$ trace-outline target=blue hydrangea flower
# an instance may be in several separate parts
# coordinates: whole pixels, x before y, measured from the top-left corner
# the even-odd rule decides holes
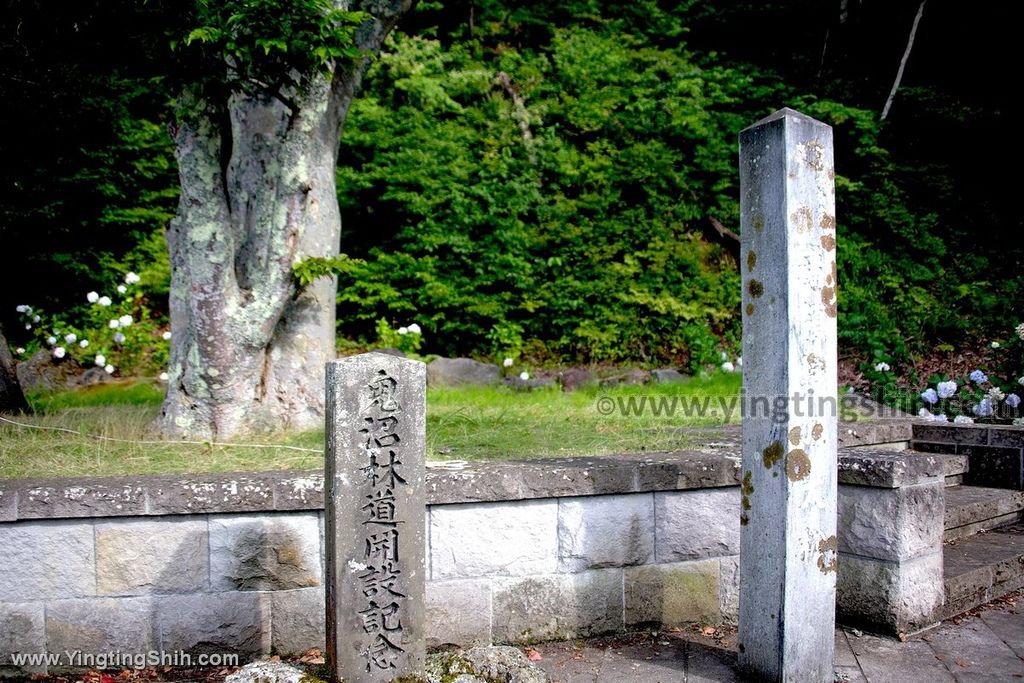
[[[939,398],[934,388],[929,388],[920,394],[922,400],[929,404],[935,404],[938,402]]]
[[[1021,398],[1017,394],[1011,393],[1006,397],[1005,402],[1008,406],[1015,409],[1019,406],[1021,402]]]
[[[974,382],[980,384],[984,383],[988,381],[987,375],[979,369],[978,369],[970,373],[969,378]]]
[[[990,398],[983,398],[979,403],[973,406],[972,411],[977,417],[989,417],[993,415],[994,410]]]
[[[958,387],[957,383],[954,381],[938,382],[937,389],[937,394],[939,399],[945,399],[954,395]]]

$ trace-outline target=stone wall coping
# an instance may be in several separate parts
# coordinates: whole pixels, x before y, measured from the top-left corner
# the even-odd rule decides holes
[[[914,441],[941,444],[992,446],[1015,448],[1024,448],[1024,426],[972,424],[939,424],[932,422],[913,422],[912,427]]]
[[[317,470],[103,477],[0,480],[0,522],[33,520],[315,510],[323,510],[323,471]],[[440,461],[427,463],[427,503],[437,505],[685,490],[736,486],[740,481],[739,454],[725,449],[489,462]],[[839,451],[839,483],[884,488],[907,486],[955,469],[966,456],[877,450],[863,447]]]

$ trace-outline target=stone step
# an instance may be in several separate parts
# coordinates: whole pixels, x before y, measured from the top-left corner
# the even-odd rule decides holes
[[[1017,523],[944,544],[943,552],[945,601],[936,620],[950,618],[1024,586],[1024,524]]]
[[[1020,521],[1024,510],[1024,491],[974,486],[952,486],[945,489],[945,529],[944,540],[949,541],[961,539],[977,533]]]

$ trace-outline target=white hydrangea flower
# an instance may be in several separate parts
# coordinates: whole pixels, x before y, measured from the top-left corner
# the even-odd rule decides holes
[[[938,382],[937,389],[937,394],[940,399],[945,399],[954,395],[958,387],[955,381]]]
[[[25,330],[31,330],[32,328],[32,324],[30,323],[26,323],[25,326]]]
[[[997,387],[992,387],[989,391],[987,395],[991,402],[996,403],[1004,399],[1006,395]]]
[[[121,327],[127,327],[131,325],[133,321],[132,315],[125,314],[118,319]]]
[[[19,347],[15,349],[16,354],[21,355],[25,353],[25,349],[23,347]]]
[[[41,316],[37,315],[34,315],[32,319],[33,322],[35,323],[39,323],[41,320]]]
[[[887,363],[883,361],[876,364],[874,369],[879,372],[888,372],[891,370],[891,366]]]
[[[54,336],[49,336],[47,339],[47,343],[51,345],[53,345],[57,343],[57,338]]]
[[[1024,386],[1024,376],[1022,376],[1022,377],[1018,379],[1018,384],[1021,384],[1019,385]]]
[[[412,323],[407,328],[409,333],[416,334],[421,334],[422,332],[420,326],[416,323]]]
[[[158,379],[163,382],[167,382],[169,380],[169,376],[167,372],[163,372],[159,375]]]
[[[133,272],[128,272],[125,277],[125,282],[129,285],[138,283],[142,279],[138,275]]]
[[[721,363],[721,369],[726,372],[734,372],[735,368],[734,364],[728,361]]]
[[[720,355],[720,360],[724,362],[728,360],[728,356],[726,352],[721,350]]]
[[[88,303],[96,303],[99,299],[99,294],[95,291],[89,291],[86,296]]]
[[[21,313],[27,313],[31,310],[29,306],[25,305],[17,305],[16,308],[16,312]]]
[[[166,341],[169,341],[172,337],[172,333],[169,331],[167,331],[162,334],[162,339]]]
[[[992,349],[996,349],[1000,348],[1000,343],[997,341],[992,341],[990,345]]]
[[[508,368],[513,366],[514,362],[512,358],[508,357],[506,357],[503,361],[503,367]]]
[[[66,354],[66,350],[62,347],[56,347],[53,351],[53,356],[58,359],[64,358]]]
[[[77,340],[77,335],[74,333],[68,333],[64,338],[65,342],[69,344],[75,343]]]
[[[97,302],[100,306],[108,307],[112,304],[112,300],[107,296],[101,296]]]
[[[974,420],[968,416],[960,415],[953,419],[954,424],[973,424]]]
[[[124,285],[118,285],[116,289],[119,294],[125,294],[127,291],[127,287]]]
[[[117,329],[120,325],[119,321],[116,319],[111,319],[108,323],[108,327],[111,329]]]
[[[126,339],[125,335],[119,332],[114,335],[113,340],[114,342],[119,344],[123,343]]]
[[[97,354],[95,357],[95,365],[99,367],[103,367],[106,363],[106,357],[102,354]]]
[[[104,368],[104,369],[107,374],[111,374],[115,371],[115,367],[111,364],[107,364]]]
[[[737,357],[735,363],[737,367],[742,368],[743,364],[743,360],[742,357]]]
[[[926,419],[931,419],[934,415],[927,409],[923,407],[918,410],[918,417]]]
[[[949,421],[947,416],[944,414],[937,414],[932,417],[932,421],[945,423]]]
[[[90,343],[87,339],[82,339],[79,343],[80,348],[84,348],[83,349],[88,347]]]
[[[1020,323],[1015,329],[1015,330],[1017,334],[1020,339],[1024,340],[1024,323]]]
[[[524,371],[520,373],[519,378],[524,381],[526,381],[530,379],[530,374],[526,371]]]
[[[407,327],[403,326],[398,328],[397,333],[400,335],[406,335],[409,331]]]

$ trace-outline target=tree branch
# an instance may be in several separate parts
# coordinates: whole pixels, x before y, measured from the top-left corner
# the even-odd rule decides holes
[[[901,60],[895,80],[880,117],[880,120],[886,120],[901,82],[907,62],[911,53],[917,30],[922,17],[925,4],[927,0],[922,0],[914,19],[905,50]]]

